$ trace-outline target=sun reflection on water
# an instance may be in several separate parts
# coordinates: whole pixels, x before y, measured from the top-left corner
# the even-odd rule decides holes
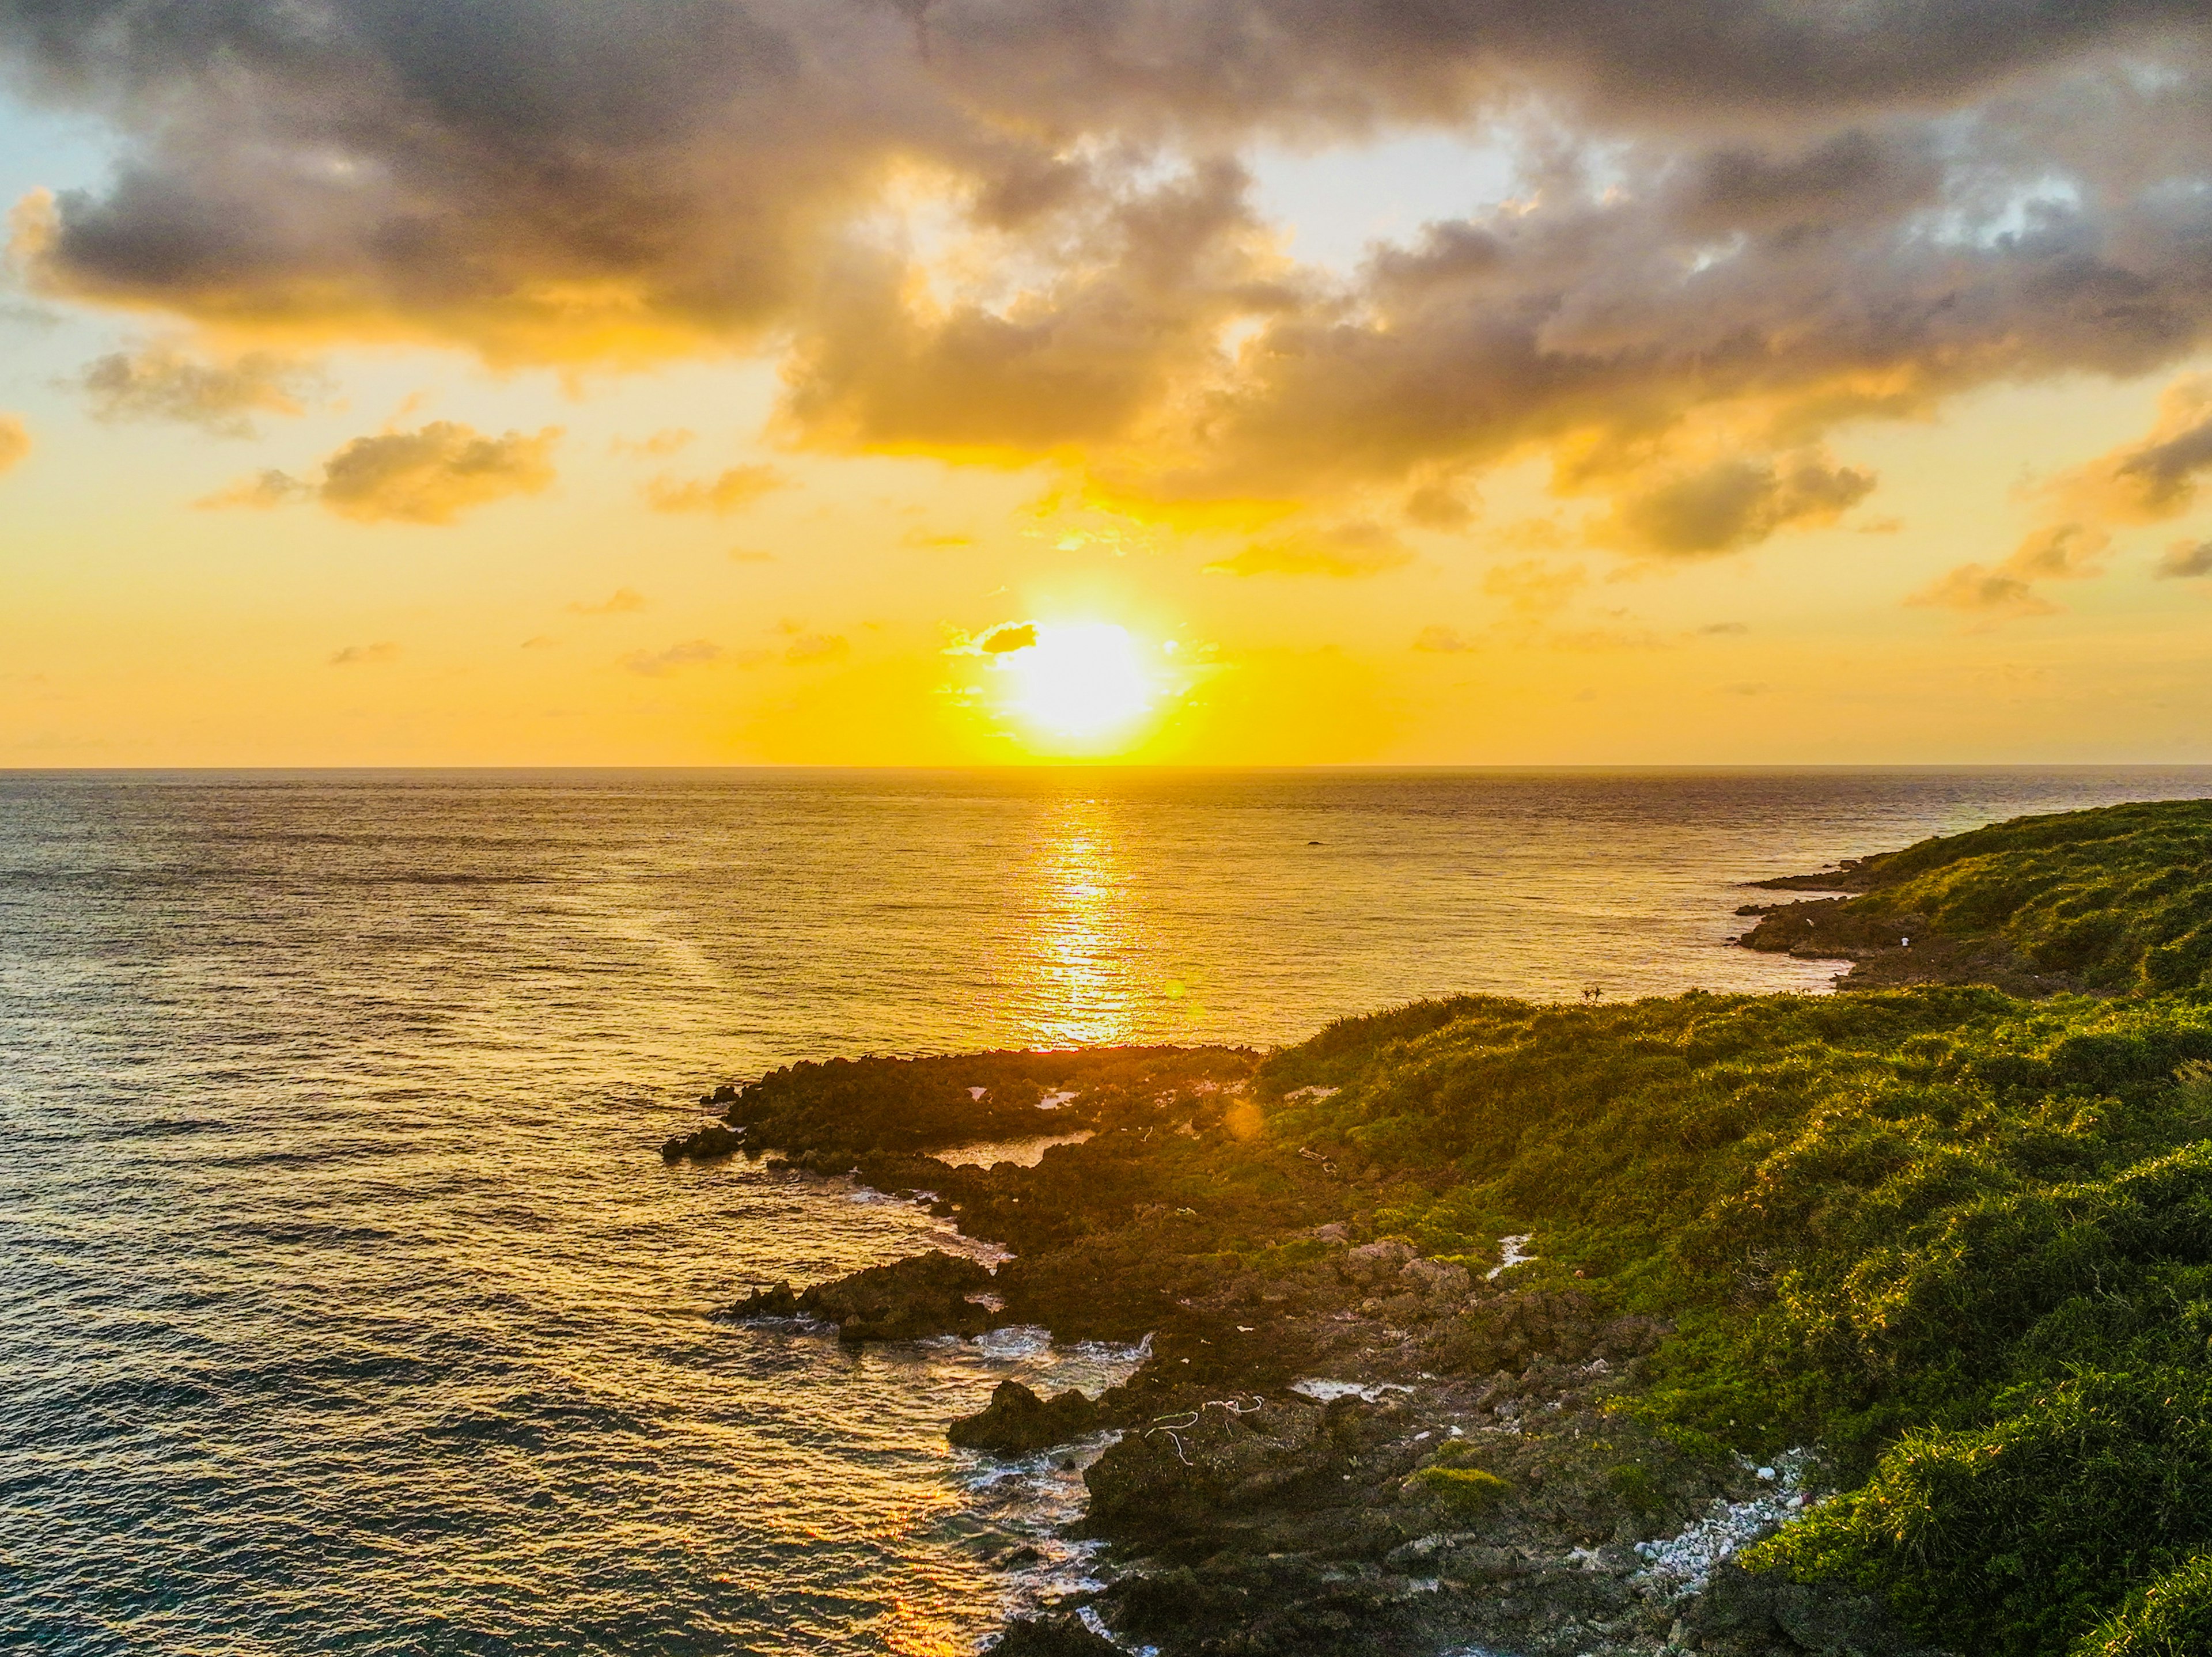
[[[1032,863],[1036,1015],[1042,1039],[1048,1043],[1115,1043],[1131,1039],[1145,962],[1153,951],[1129,886],[1132,874],[1120,825],[1109,802],[1075,795],[1062,801],[1048,821]]]

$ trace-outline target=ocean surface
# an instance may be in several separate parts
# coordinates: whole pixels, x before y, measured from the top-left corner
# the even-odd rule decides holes
[[[942,1429],[1007,1375],[1096,1390],[1133,1362],[1127,1351],[1056,1349],[1035,1332],[849,1351],[800,1329],[742,1327],[711,1315],[756,1281],[818,1278],[950,1240],[927,1214],[833,1181],[659,1162],[658,1142],[697,1120],[701,1090],[803,1056],[1130,1041],[1289,1042],[1339,1016],[1453,990],[1611,999],[1691,988],[1824,991],[1831,969],[1729,948],[1742,883],[2026,812],[2212,792],[2212,770],[1673,774],[613,773],[0,774],[0,1648],[64,1653],[966,1653],[1006,1610],[1097,1567],[1056,1528],[1079,1509],[1079,1471],[951,1452]]]

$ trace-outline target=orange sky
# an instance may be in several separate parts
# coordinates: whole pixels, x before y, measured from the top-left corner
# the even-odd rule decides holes
[[[1628,50],[1608,3],[1336,15],[1249,0],[1105,6],[1079,29],[1043,0],[893,6],[562,0],[332,0],[318,33],[275,2],[161,17],[97,1],[40,27],[0,4],[0,182],[15,204],[0,324],[0,765],[951,763],[1104,758],[1192,763],[1680,763],[2212,760],[2212,143],[2202,26],[2151,4],[2129,25],[2022,23],[2006,3],[1873,8],[1878,27],[1826,34],[1797,7],[1706,0]]]

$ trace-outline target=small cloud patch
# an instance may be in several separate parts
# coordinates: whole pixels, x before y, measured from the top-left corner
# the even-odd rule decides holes
[[[995,628],[981,640],[978,647],[983,654],[1000,655],[1034,646],[1037,642],[1037,629],[1033,622],[1016,623]]]
[[[469,510],[505,497],[543,493],[555,479],[550,453],[562,434],[559,428],[546,428],[532,436],[513,431],[494,439],[458,422],[440,421],[412,432],[392,432],[356,439],[330,458],[317,495],[325,507],[339,515],[362,523],[392,521],[434,525],[447,525]]]
[[[166,343],[104,355],[86,366],[75,383],[87,396],[94,417],[104,422],[170,422],[191,425],[216,436],[246,440],[257,435],[254,415],[298,416],[306,411],[306,400],[325,391],[328,379],[319,367],[269,352],[251,352],[227,363],[197,362]]]
[[[643,491],[653,511],[666,513],[702,513],[724,515],[738,511],[786,484],[787,479],[778,468],[764,464],[736,466],[726,470],[711,480],[679,480],[664,474],[643,485]]]
[[[1449,626],[1431,625],[1422,628],[1414,640],[1411,648],[1418,652],[1443,654],[1466,653],[1478,649],[1478,644]]]
[[[2160,559],[2153,572],[2158,579],[2198,579],[2212,575],[2212,541],[2192,543],[2185,542],[2175,543]]]
[[[725,652],[720,645],[702,638],[672,645],[659,652],[635,651],[622,658],[621,665],[629,672],[649,677],[665,677],[688,667],[708,665],[721,659]]]
[[[847,640],[839,634],[805,634],[793,639],[784,651],[784,661],[793,665],[809,665],[826,663],[841,659],[848,653],[849,646]]]
[[[572,602],[565,607],[571,613],[584,616],[602,616],[637,612],[647,607],[647,598],[635,590],[625,587],[617,590],[607,598],[594,604]]]
[[[389,640],[343,647],[328,658],[328,665],[336,667],[386,665],[395,660],[400,656],[400,646]]]
[[[32,440],[23,422],[15,416],[0,415],[0,472],[5,472],[21,462],[31,451]]]

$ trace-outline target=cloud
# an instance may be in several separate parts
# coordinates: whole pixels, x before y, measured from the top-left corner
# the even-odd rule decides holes
[[[8,415],[0,415],[0,473],[4,473],[20,464],[30,452],[33,444],[29,433],[20,418]]]
[[[991,630],[978,641],[976,647],[984,655],[1000,655],[1034,646],[1037,642],[1037,628],[1032,622],[1002,625]]]
[[[2198,579],[2212,575],[2212,542],[2183,543],[2175,543],[2161,556],[2153,573],[2159,579]]]
[[[155,343],[103,355],[88,363],[74,383],[86,394],[94,417],[104,422],[173,422],[193,425],[215,435],[246,440],[258,434],[252,416],[259,413],[294,416],[305,413],[305,399],[321,391],[327,382],[320,367],[266,351],[250,351],[226,363],[195,361],[168,343]]]
[[[730,513],[750,505],[788,482],[782,472],[771,465],[757,464],[728,468],[711,480],[678,480],[664,475],[644,484],[643,492],[653,511],[670,513]]]
[[[793,665],[807,665],[823,664],[841,659],[848,653],[849,647],[847,640],[837,634],[803,634],[792,640],[784,651],[784,661]]]
[[[557,646],[559,640],[549,635],[538,634],[521,641],[520,647],[526,650],[541,650]]]
[[[464,424],[441,420],[411,432],[392,432],[355,439],[328,458],[316,496],[332,513],[363,523],[394,521],[428,525],[447,525],[469,510],[511,495],[542,494],[555,479],[549,455],[562,432],[548,427],[533,436],[511,431],[498,438],[487,437]]]
[[[901,544],[905,547],[924,549],[937,549],[974,545],[976,538],[974,535],[958,532],[935,532],[925,531],[918,526],[908,530],[901,537]]]
[[[1748,624],[1741,622],[1729,621],[1705,624],[1695,629],[1698,634],[1708,636],[1736,636],[1748,634],[1751,630]]]
[[[733,547],[728,554],[729,560],[734,563],[753,565],[779,562],[776,554],[763,550]]]
[[[1993,568],[1974,562],[1959,567],[1905,600],[1908,605],[1946,608],[1984,614],[1993,620],[2054,613],[2057,608],[2035,592],[2032,583],[2053,580],[2081,580],[2100,574],[2112,544],[2110,534],[2094,525],[2073,521],[2045,525],[2030,532],[2002,564]]]
[[[720,646],[710,640],[702,638],[675,644],[659,651],[635,651],[621,658],[621,665],[630,672],[649,677],[665,677],[690,666],[709,665],[723,659],[725,652]]]
[[[1595,532],[1596,539],[1635,551],[1665,557],[1694,557],[1732,551],[1764,541],[1784,527],[1809,527],[1831,524],[1873,490],[1876,480],[1869,472],[1832,465],[1818,453],[1800,453],[1779,461],[1765,458],[1726,458],[1627,495]]]
[[[565,608],[572,613],[586,616],[602,616],[636,612],[647,607],[647,599],[634,589],[624,587],[617,590],[605,599],[594,604],[588,604],[578,601],[569,603]]]
[[[664,458],[677,452],[696,440],[697,434],[689,428],[670,428],[659,430],[644,439],[633,440],[617,436],[610,441],[610,452],[618,455],[641,455]]]
[[[328,658],[328,665],[334,666],[374,665],[388,664],[397,659],[401,653],[399,645],[392,641],[381,641],[370,644],[344,646]]]
[[[1493,568],[1486,573],[1483,582],[1485,592],[1504,600],[1518,616],[1533,621],[1551,616],[1565,606],[1588,579],[1581,565],[1554,568],[1533,559]]]
[[[1412,648],[1418,652],[1448,654],[1469,652],[1479,649],[1478,644],[1449,626],[1432,624],[1421,629],[1413,640]]]
[[[237,481],[191,503],[201,510],[249,509],[265,510],[313,497],[314,487],[276,469],[266,469],[250,476]]]
[[[229,1],[217,7],[0,0],[0,56],[34,98],[103,122],[115,164],[102,186],[19,203],[13,252],[34,289],[283,342],[413,339],[462,345],[495,363],[635,364],[783,349],[782,423],[793,440],[825,449],[1065,461],[1146,508],[1291,501],[1351,513],[1510,461],[1549,455],[1561,495],[1601,498],[1622,549],[1643,557],[1718,555],[1841,511],[1866,475],[1805,455],[1845,422],[1924,416],[1966,391],[2079,374],[2137,375],[2187,360],[2212,337],[2212,285],[2203,278],[2212,80],[2201,0],[1813,5],[1765,0],[1323,5],[1268,0],[1070,6],[1063,0],[822,4],[805,0]],[[1265,141],[1315,149],[1416,125],[1489,134],[1519,157],[1511,205],[1430,227],[1346,277],[1291,265],[1232,156]],[[2185,441],[2114,480],[2154,511],[2195,484]],[[714,510],[714,483],[668,483],[679,510]]]
[[[1348,579],[1378,575],[1413,562],[1413,554],[1391,530],[1370,522],[1357,521],[1265,542],[1254,542],[1231,557],[1206,566],[1207,572],[1243,576],[1268,575],[1315,575]]]

